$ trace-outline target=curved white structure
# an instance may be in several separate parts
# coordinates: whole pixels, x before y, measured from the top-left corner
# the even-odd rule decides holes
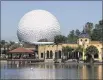
[[[44,44],[43,42],[47,42],[50,43],[48,42],[52,43],[54,39],[54,36],[59,35],[60,35],[60,26],[58,21],[55,16],[53,16],[50,12],[43,10],[35,10],[31,11],[25,14],[21,19],[19,23],[18,29],[17,32],[18,39],[21,41],[32,43],[36,44],[36,43],[40,44],[40,42]]]

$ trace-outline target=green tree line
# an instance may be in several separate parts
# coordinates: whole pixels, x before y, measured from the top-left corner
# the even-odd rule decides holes
[[[71,43],[76,43],[78,38],[79,38],[79,35],[84,32],[88,34],[90,36],[91,40],[96,41],[103,41],[103,20],[101,20],[97,23],[99,24],[94,24],[90,22],[87,22],[83,28],[83,30],[81,31],[78,29],[70,31],[68,35],[67,36],[61,35],[59,35],[55,36],[54,41],[56,44],[59,43],[68,43],[66,42]]]

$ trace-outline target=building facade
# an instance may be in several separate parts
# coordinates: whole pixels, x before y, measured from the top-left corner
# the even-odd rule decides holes
[[[52,45],[39,45],[38,49],[38,53],[39,59],[44,59],[46,63],[47,62],[52,62],[56,59],[55,58],[59,61],[61,62],[61,58],[62,59],[64,55],[63,56],[62,48],[68,46],[74,48],[76,48],[80,45],[85,49],[90,46],[92,45],[96,47],[97,48],[99,52],[96,58],[94,56],[94,59],[100,61],[101,63],[102,59],[102,54],[103,56],[102,47],[102,43],[98,41],[91,41],[90,37],[86,34],[84,33],[80,35],[78,41],[77,39],[77,43],[75,44],[67,44],[69,43],[64,44]],[[82,59],[85,60],[86,58],[84,51],[82,54]]]

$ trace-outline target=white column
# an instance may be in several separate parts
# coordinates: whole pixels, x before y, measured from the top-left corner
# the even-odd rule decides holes
[[[79,56],[79,51],[78,53],[78,58]]]
[[[100,51],[99,56],[99,61],[102,62],[102,53]]]
[[[55,59],[55,51],[53,54],[53,59]]]

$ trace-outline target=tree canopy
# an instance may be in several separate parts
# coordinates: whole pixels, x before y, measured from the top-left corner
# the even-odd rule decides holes
[[[74,31],[73,29],[71,32],[70,30],[70,34],[69,32],[67,39],[68,37],[68,42],[71,43],[76,43],[78,38],[78,36],[80,33],[80,31],[78,30]]]
[[[86,54],[94,55],[99,53],[98,49],[94,46],[92,45],[86,48]]]
[[[54,37],[54,42],[55,44],[64,43],[68,40],[67,39],[65,36],[61,35],[58,35]]]
[[[103,41],[103,20],[100,20],[98,24],[95,24],[95,27],[92,32],[91,39],[92,40]]]

